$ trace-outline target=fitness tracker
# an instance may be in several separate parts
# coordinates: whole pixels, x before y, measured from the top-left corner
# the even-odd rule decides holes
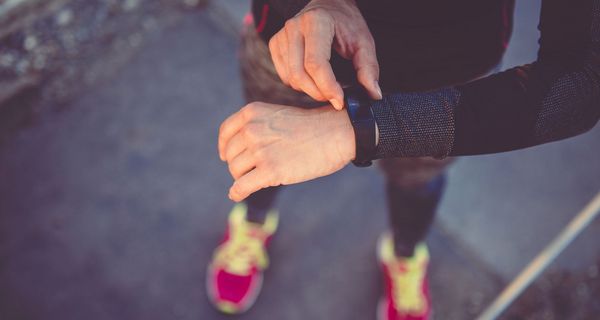
[[[371,99],[362,90],[355,88],[344,89],[344,98],[346,107],[355,135],[356,154],[355,159],[351,162],[358,167],[367,167],[371,165],[376,149],[376,124],[371,105]]]

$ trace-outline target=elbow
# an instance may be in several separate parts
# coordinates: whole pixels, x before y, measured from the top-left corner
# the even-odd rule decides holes
[[[593,105],[590,105],[588,109],[591,112],[584,112],[577,117],[578,120],[573,120],[570,125],[566,125],[563,139],[576,136],[581,135],[590,131],[595,127],[600,119],[600,101],[594,101]]]
[[[595,103],[596,109],[596,111],[595,116],[590,117],[590,120],[585,124],[584,125],[581,134],[585,133],[593,129],[597,124],[600,119],[600,101],[599,101]]]
[[[584,68],[572,73],[569,73],[558,79],[553,85],[549,93],[543,100],[541,110],[537,117],[535,135],[538,141],[549,142],[564,139],[583,134],[594,128],[600,119],[600,65],[596,63],[588,63]]]
[[[594,99],[585,99],[587,101],[568,106],[564,105],[560,107],[544,109],[547,111],[539,115],[536,124],[534,139],[535,143],[545,143],[565,139],[586,133],[595,127],[600,119],[600,95],[594,95]]]
[[[586,121],[583,122],[579,131],[580,132],[577,132],[573,135],[580,135],[592,130],[596,125],[597,124],[600,117],[600,115],[598,112],[595,117],[590,117],[590,119]]]

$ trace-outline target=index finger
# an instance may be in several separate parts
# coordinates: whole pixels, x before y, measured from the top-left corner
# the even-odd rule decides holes
[[[240,110],[227,118],[221,125],[219,129],[218,144],[218,148],[220,159],[224,161],[225,159],[225,148],[229,140],[245,125],[246,121],[242,114],[241,110]]]
[[[308,29],[305,38],[305,50],[304,65],[307,72],[311,77],[324,97],[331,102],[336,109],[341,109],[343,106],[343,92],[341,86],[337,82],[330,63],[331,53],[334,33],[330,24],[314,23],[307,26]]]
[[[374,45],[366,41],[363,41],[354,54],[353,59],[353,63],[357,72],[357,78],[358,80],[368,92],[371,97],[372,98],[377,100],[382,99],[382,95],[381,90],[378,84],[379,74],[379,67]]]

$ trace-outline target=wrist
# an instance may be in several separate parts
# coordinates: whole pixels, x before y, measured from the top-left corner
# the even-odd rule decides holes
[[[331,131],[339,156],[344,163],[347,163],[355,159],[356,155],[356,150],[354,130],[347,112],[343,110],[339,111],[334,109],[331,105],[327,107],[327,114],[329,114],[334,124]]]

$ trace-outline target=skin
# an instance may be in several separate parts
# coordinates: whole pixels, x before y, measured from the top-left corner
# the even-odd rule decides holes
[[[298,183],[334,173],[349,163],[355,156],[354,132],[346,112],[337,111],[330,106],[313,109],[306,109],[258,102],[254,102],[244,107],[224,121],[220,128],[218,145],[220,158],[228,163],[228,168],[235,181],[229,191],[229,198],[235,201],[241,201],[254,192],[266,187]]]
[[[365,21],[353,0],[313,0],[293,18],[287,20],[284,27],[269,40],[269,48],[277,73],[285,84],[299,91],[304,92],[317,101],[328,101],[338,110],[343,109],[343,91],[336,79],[330,64],[332,46],[342,57],[353,61],[358,80],[373,99],[382,99],[381,89],[378,84],[379,68],[377,60],[374,41]]]
[[[309,109],[256,102],[249,104],[223,122],[219,132],[219,153],[221,160],[227,162],[230,173],[235,180],[229,192],[230,200],[241,201],[254,192],[266,187],[298,183],[334,173],[349,163],[355,156],[354,132],[346,112],[340,111],[343,107],[343,92],[333,73],[330,61],[332,48],[345,58],[353,61],[359,82],[373,99],[382,99],[382,94],[378,84],[379,71],[374,41],[364,19],[353,0],[313,0],[293,18],[287,21],[284,27],[270,39],[269,48],[276,70],[283,83],[320,101],[327,101],[331,104],[315,109]]]

